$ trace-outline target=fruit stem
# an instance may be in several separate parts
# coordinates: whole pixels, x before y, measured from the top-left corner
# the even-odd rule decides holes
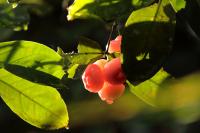
[[[112,34],[116,25],[116,24],[115,20],[112,25],[112,26],[109,36],[106,47],[105,54],[108,54],[108,50],[112,36]]]

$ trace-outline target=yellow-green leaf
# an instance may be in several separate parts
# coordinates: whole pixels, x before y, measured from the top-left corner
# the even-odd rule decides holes
[[[0,43],[0,68],[4,68],[10,72],[15,74],[19,76],[34,82],[39,82],[43,84],[47,84],[53,86],[56,84],[60,86],[59,80],[62,78],[65,73],[63,69],[62,70],[62,65],[61,60],[62,60],[61,56],[52,49],[46,46],[39,43],[28,41],[13,41],[9,42],[6,42]]]
[[[133,93],[138,97],[147,103],[153,106],[155,106],[158,90],[160,87],[160,86],[167,77],[169,77],[169,74],[162,69],[154,75],[151,79],[145,81],[138,85],[132,85],[128,80],[127,82],[130,89],[132,93]]]
[[[186,1],[184,0],[170,0],[170,1],[172,5],[172,6],[176,12],[177,12],[182,9],[185,8],[186,4]]]
[[[67,15],[68,20],[73,20],[79,18],[100,18],[103,20],[112,20],[126,16],[133,10],[137,8],[142,8],[140,7],[146,6],[155,1],[153,0],[75,0],[73,4],[68,8],[68,17]]]
[[[1,70],[0,68],[0,95],[5,102],[10,108],[16,114],[25,121],[37,127],[45,129],[56,129],[66,127],[68,126],[68,119],[69,121],[68,115],[67,108],[63,100],[60,95],[55,88],[53,88],[49,86],[40,85],[36,83],[31,82],[21,78],[9,72],[2,68]]]

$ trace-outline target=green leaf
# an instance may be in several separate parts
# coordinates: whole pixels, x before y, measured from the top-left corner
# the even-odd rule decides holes
[[[122,35],[123,36],[122,43],[123,68],[126,74],[129,81],[134,84],[137,84],[146,80],[152,77],[161,67],[166,57],[170,51],[172,46],[172,41],[174,36],[175,22],[175,13],[172,8],[168,0],[163,0],[158,3],[152,5],[132,12],[126,23],[124,31]]]
[[[72,78],[76,73],[77,68],[80,68],[77,66],[81,65],[81,69],[82,71],[78,71],[81,73],[84,70],[83,67],[84,66],[97,60],[98,59],[102,58],[104,55],[104,54],[99,44],[96,42],[86,38],[81,38],[78,45],[78,53],[67,53],[63,56],[63,60],[64,68],[68,73],[70,78]],[[80,75],[79,73],[78,75]]]
[[[74,77],[76,73],[77,67],[78,69],[79,64],[76,64],[74,65],[67,70],[68,76],[68,78],[74,78]]]
[[[0,95],[5,102],[10,108],[16,114],[25,121],[37,127],[45,129],[56,129],[66,127],[68,126],[68,119],[69,121],[68,115],[67,108],[59,93],[54,88],[47,86],[36,84],[21,78],[9,72],[4,69],[0,69]]]
[[[176,12],[177,12],[182,9],[185,8],[186,2],[185,0],[169,0],[172,5],[172,6]]]
[[[161,85],[170,75],[162,69],[154,75],[151,79],[147,80],[140,84],[135,86],[136,85],[132,85],[128,80],[127,83],[132,93],[134,93],[134,94],[145,102],[153,106],[156,106],[156,100],[159,88],[160,89]]]
[[[63,69],[62,68],[61,60],[62,60],[61,56],[59,55],[53,50],[44,45],[35,42],[27,41],[13,41],[9,42],[6,42],[0,43],[0,68],[4,68],[13,73],[21,77],[31,81],[49,85],[56,87],[56,83],[59,87],[60,83],[60,80],[63,76],[65,73]]]
[[[125,14],[125,16],[131,12],[134,8],[137,8],[148,5],[154,1],[155,0],[76,0],[68,9],[68,17],[67,15],[68,20],[73,20],[79,18],[100,18],[107,21],[110,20],[123,17]]]
[[[85,38],[81,38],[78,45],[78,53],[67,53],[63,56],[64,60],[64,63],[66,66],[67,67],[71,65],[72,66],[76,64],[82,65],[86,65],[102,57],[104,53],[103,52],[99,44],[96,42],[92,40]]]
[[[17,31],[22,30],[27,30],[29,21],[29,16],[28,12],[26,8],[21,6],[17,6],[16,8],[13,8],[12,5],[6,4],[0,4],[0,17],[1,15],[0,22],[0,28],[8,28],[13,29]]]
[[[73,79],[80,79],[84,71],[87,66],[88,65],[82,65],[76,64],[74,65],[67,70],[68,76],[68,78]]]
[[[79,42],[78,47],[78,53],[103,53],[101,48],[99,44],[96,42],[90,39],[86,38],[84,38],[82,37]]]
[[[75,54],[66,53],[64,57],[64,68],[68,68],[69,66],[69,68],[74,65],[77,64],[82,65],[86,65],[95,61],[98,59],[102,58],[103,56],[103,54],[101,53],[73,53]]]
[[[65,54],[63,50],[59,47],[57,47],[57,52],[60,56],[64,56]]]

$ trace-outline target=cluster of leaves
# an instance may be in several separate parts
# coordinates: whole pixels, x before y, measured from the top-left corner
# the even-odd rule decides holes
[[[65,88],[63,81],[65,77],[74,79],[79,78],[83,71],[86,65],[104,57],[106,54],[97,42],[86,38],[81,38],[78,45],[77,52],[65,53],[59,48],[57,52],[41,44],[28,41],[20,41],[4,42],[0,43],[0,96],[11,109],[14,112],[24,120],[33,125],[40,128],[51,129],[56,129],[68,126],[68,114],[66,105],[56,89],[61,88]],[[173,39],[176,20],[175,16],[177,11],[185,6],[185,0],[159,0],[159,3],[155,0],[80,0],[76,0],[68,9],[68,20],[81,19],[97,19],[104,22],[117,21],[126,21],[122,30],[122,34],[123,38],[122,47],[123,69],[127,77],[127,84],[131,91],[146,102],[155,106],[155,100],[159,86],[169,75],[162,69],[163,62],[171,50]],[[41,13],[39,9],[43,5],[44,1],[40,0],[34,3],[29,2],[25,0],[9,0],[10,4],[4,0],[0,0],[0,30],[6,28],[16,30],[20,30],[27,26],[29,19],[28,10]],[[33,10],[36,4],[38,8]],[[15,7],[17,2],[19,5]]]

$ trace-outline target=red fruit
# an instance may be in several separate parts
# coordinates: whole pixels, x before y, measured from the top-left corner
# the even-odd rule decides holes
[[[122,36],[120,35],[118,36],[117,36],[115,40],[111,40],[109,45],[108,52],[110,53],[119,52],[120,54],[121,50],[121,44]]]
[[[99,59],[101,60],[97,60],[97,61],[93,63],[99,66],[103,71],[104,67],[104,66],[108,61],[104,59]]]
[[[101,99],[101,100],[105,101],[109,104],[112,104],[114,100],[120,97],[123,93],[125,89],[125,86],[122,84],[111,84],[107,82],[105,82],[103,87],[98,93]]]
[[[103,86],[104,82],[104,78],[103,73],[101,69],[98,65],[94,64],[89,64],[85,70],[82,76],[82,80],[86,90],[91,91],[89,92],[97,93]]]
[[[121,42],[122,40],[122,35],[119,35],[114,39]]]
[[[116,58],[114,59],[113,59],[109,62],[105,64],[104,69],[104,77],[106,81],[112,84],[122,84],[124,83],[126,79],[125,75],[122,70],[120,59],[121,58]]]

